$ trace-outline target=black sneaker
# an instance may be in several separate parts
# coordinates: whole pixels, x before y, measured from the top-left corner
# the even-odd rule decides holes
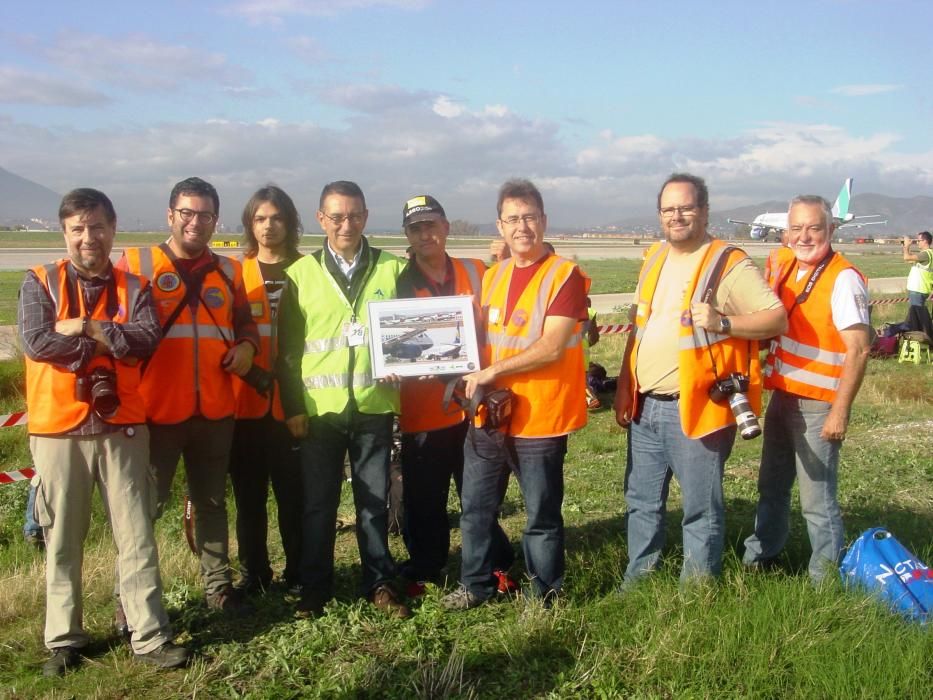
[[[36,549],[40,550],[44,550],[45,546],[45,542],[43,532],[40,530],[33,532],[24,532],[24,541]]]
[[[81,663],[82,658],[78,649],[74,647],[60,647],[52,651],[52,655],[43,665],[43,675],[47,677],[53,677],[62,676],[68,670],[76,668]]]
[[[301,597],[296,607],[295,616],[300,619],[311,619],[319,617],[324,614],[324,607],[330,598],[319,591],[307,590],[302,590]]]
[[[178,668],[186,665],[190,658],[190,652],[187,648],[176,645],[171,642],[166,642],[155,650],[151,652],[142,654],[135,654],[135,657],[138,661],[156,666],[165,669],[169,669]]]

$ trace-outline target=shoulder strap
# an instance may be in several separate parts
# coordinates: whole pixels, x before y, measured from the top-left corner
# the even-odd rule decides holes
[[[742,251],[738,247],[732,246],[726,246],[722,251],[708,279],[707,284],[702,297],[704,303],[709,303],[718,288],[722,278],[724,269],[729,257],[733,251]]]

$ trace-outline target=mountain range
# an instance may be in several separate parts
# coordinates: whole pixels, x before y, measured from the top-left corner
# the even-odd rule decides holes
[[[845,229],[846,235],[885,236],[913,235],[916,231],[933,229],[933,196],[895,197],[871,193],[853,194],[850,211],[859,216],[881,214],[880,220],[886,220],[887,224]],[[55,223],[61,195],[42,185],[17,175],[0,167],[0,225],[30,224],[35,219]],[[710,227],[713,232],[730,234],[743,228],[727,223],[728,218],[751,221],[761,213],[786,211],[787,202],[774,200],[722,211],[712,210],[710,216]],[[655,214],[621,218],[597,229],[624,232],[658,231],[658,222]],[[480,235],[495,235],[497,231],[493,222],[479,225]],[[576,230],[565,227],[551,233],[578,232],[595,228]],[[143,226],[164,227],[164,222],[141,222]]]

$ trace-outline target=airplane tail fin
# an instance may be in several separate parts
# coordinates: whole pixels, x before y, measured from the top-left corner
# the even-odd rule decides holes
[[[854,217],[849,212],[851,193],[853,178],[847,178],[834,203],[832,209],[833,218],[838,223],[843,223],[851,220]]]

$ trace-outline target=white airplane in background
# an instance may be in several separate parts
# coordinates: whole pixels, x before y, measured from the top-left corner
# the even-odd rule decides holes
[[[859,228],[864,226],[886,224],[887,221],[856,222],[860,219],[866,219],[879,218],[881,214],[857,216],[849,212],[853,178],[847,178],[832,207],[832,213],[837,229],[849,227]],[[781,233],[787,229],[788,223],[787,211],[780,213],[766,213],[758,215],[752,222],[730,219],[726,220],[730,223],[750,226],[750,237],[755,240],[766,241],[771,234],[775,234],[780,238]]]

